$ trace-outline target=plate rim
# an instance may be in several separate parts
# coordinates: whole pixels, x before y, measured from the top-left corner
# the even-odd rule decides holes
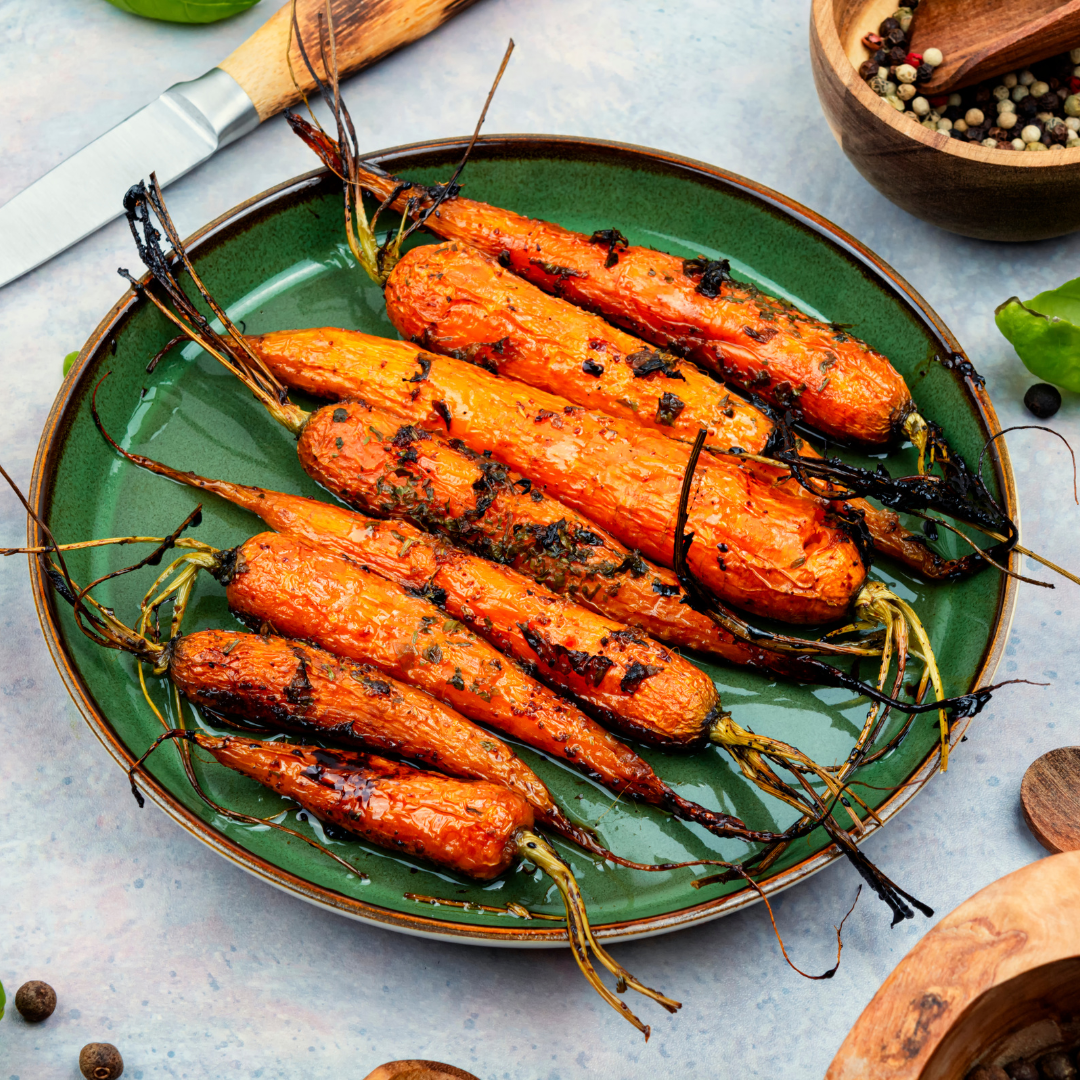
[[[480,137],[472,153],[485,158],[593,155],[694,178],[716,181],[788,217],[846,253],[913,310],[949,352],[968,358],[944,322],[900,274],[852,235],[791,198],[746,177],[692,158],[632,144],[573,136],[508,134]],[[565,929],[520,925],[477,926],[388,909],[315,884],[252,853],[183,806],[148,773],[141,784],[145,795],[184,829],[242,870],[298,898],[369,924],[416,936],[487,946],[556,947],[568,945]],[[82,383],[99,351],[145,301],[129,287],[89,336],[53,401],[35,455],[28,501],[43,519],[49,510],[60,450],[81,396]],[[135,761],[86,685],[63,645],[54,599],[39,559],[28,556],[34,605],[50,655],[78,710],[111,757],[125,770]],[[329,170],[319,168],[279,183],[229,209],[184,239],[193,255],[211,249],[239,225],[252,224],[291,197],[330,181]],[[594,933],[609,942],[655,936],[718,918],[760,901],[756,892],[748,888],[659,915],[595,925]],[[1000,663],[1017,604],[1018,586],[1014,577],[1002,575],[992,633],[979,665],[973,688],[987,686]],[[419,166],[423,156],[456,154],[466,147],[467,138],[453,137],[404,144],[365,154],[365,158],[399,171]],[[935,747],[912,773],[907,783],[876,811],[881,823],[867,821],[860,845],[914,799],[937,771],[938,751]],[[834,844],[762,883],[763,891],[770,896],[799,883],[841,857]],[[996,439],[989,450],[1007,511],[1019,527],[1019,505],[1007,445]],[[1002,429],[987,392],[954,370],[950,373],[967,396],[982,427],[991,434]],[[28,515],[28,546],[38,546],[44,538],[39,527]],[[953,727],[952,746],[958,744],[972,721],[967,717]],[[1010,553],[1008,569],[1016,570],[1016,553]]]

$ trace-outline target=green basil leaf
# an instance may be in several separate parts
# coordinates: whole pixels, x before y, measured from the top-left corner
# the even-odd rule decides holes
[[[71,368],[77,359],[80,351],[76,349],[76,351],[71,352],[64,357],[62,370],[64,378],[67,376]]]
[[[1027,369],[1041,379],[1075,392],[1080,392],[1080,277],[1067,282],[1057,289],[1044,292],[1024,303],[1014,296],[995,309],[995,321],[1000,331],[1010,342]]]
[[[127,12],[149,18],[181,23],[207,23],[214,22],[245,11],[260,0],[107,0],[114,6]]]

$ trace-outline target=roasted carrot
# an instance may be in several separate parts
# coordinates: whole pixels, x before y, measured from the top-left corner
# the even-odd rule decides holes
[[[904,435],[917,440],[924,425],[905,382],[886,357],[840,327],[819,320],[730,276],[727,260],[687,259],[631,244],[613,228],[586,235],[461,196],[415,185],[359,165],[357,169],[356,183],[382,200],[393,196],[392,208],[424,218],[425,225],[439,236],[473,246],[540,287],[599,314],[643,340],[678,352],[737,386],[800,415],[810,425],[830,437],[878,446]],[[293,128],[336,173],[342,169],[337,144],[299,117],[289,117]],[[438,212],[427,213],[437,198]]]
[[[674,1013],[681,1004],[640,983],[608,955],[593,937],[579,887],[566,863],[533,829],[533,810],[524,797],[494,783],[452,779],[368,754],[232,736],[221,738],[194,731],[175,729],[158,739],[131,769],[132,788],[142,805],[133,776],[148,755],[165,739],[185,739],[211,754],[217,761],[292,800],[310,814],[376,846],[431,862],[435,865],[484,882],[504,874],[517,859],[527,859],[553,878],[565,904],[568,937],[580,969],[602,998],[648,1037],[650,1031],[600,979],[589,955],[618,977],[621,989],[630,986]]]
[[[692,443],[701,428],[710,434],[705,448],[725,452],[734,447],[755,455],[766,454],[775,429],[772,420],[691,363],[673,354],[652,348],[587,311],[545,292],[501,267],[497,261],[460,242],[416,247],[403,256],[387,279],[384,293],[389,317],[403,337],[433,351],[459,358],[567,398],[574,404],[639,424],[671,438]],[[954,578],[988,565],[975,554],[959,560],[946,560],[929,548],[924,538],[904,529],[897,514],[859,499],[849,502],[862,513],[876,548],[931,579]],[[756,465],[766,483],[784,482],[798,490],[798,482],[781,466]],[[800,453],[816,457],[813,448],[800,440]]]
[[[490,450],[495,456],[654,561],[671,566],[677,503],[690,456],[687,447],[625,421],[591,413],[560,398],[450,358],[417,351],[416,347],[346,330],[297,330],[263,335],[247,341],[262,363],[285,384],[323,396],[356,397],[418,425],[447,431],[477,452]],[[825,504],[762,482],[742,463],[723,457],[708,461],[696,483],[690,527],[696,538],[690,554],[694,574],[719,598],[762,615],[800,624],[842,619],[866,577],[866,562],[843,524]],[[309,417],[296,416],[300,454],[337,412],[347,418],[349,409],[328,407]]]
[[[715,685],[701,669],[634,629],[582,607],[512,570],[434,539],[410,524],[373,521],[344,508],[305,498],[181,473],[139,455],[127,454],[133,462],[200,489],[209,490],[259,515],[271,528],[339,553],[388,579],[434,601],[455,620],[575,699],[608,727],[652,745],[682,749],[705,747],[723,712]],[[447,645],[425,632],[425,650],[439,652]],[[324,451],[329,456],[341,436]]]
[[[318,735],[401,757],[452,776],[499,783],[526,798],[540,822],[596,854],[598,846],[587,831],[567,819],[538,776],[502,741],[430,696],[389,677],[376,668],[343,659],[309,645],[278,638],[224,630],[207,630],[176,637],[167,655],[167,674],[176,687],[192,702],[211,711],[273,728]]]

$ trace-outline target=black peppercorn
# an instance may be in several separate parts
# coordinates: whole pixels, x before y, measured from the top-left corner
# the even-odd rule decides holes
[[[981,142],[986,138],[988,129],[984,124],[979,126],[969,127],[965,137],[972,142]]]
[[[1008,134],[1005,130],[998,127],[991,127],[988,131],[986,137],[992,138],[998,141],[1008,141]]]
[[[84,1046],[80,1052],[79,1067],[86,1080],[117,1080],[123,1073],[123,1060],[116,1047],[108,1043],[92,1043]]]
[[[25,1020],[31,1023],[38,1023],[44,1021],[54,1012],[57,1001],[55,991],[45,982],[35,980],[26,982],[18,989],[15,999],[15,1007]]]
[[[1066,1053],[1056,1052],[1045,1055],[1038,1060],[1039,1073],[1047,1080],[1074,1080],[1077,1074],[1076,1068]]]
[[[1039,140],[1042,144],[1048,147],[1053,141],[1051,136],[1049,132],[1044,131]]]
[[[1031,94],[1021,100],[1016,108],[1019,115],[1028,118],[1034,117],[1039,110],[1037,103]]]
[[[1070,129],[1062,123],[1051,132],[1051,136],[1054,142],[1064,145],[1067,142]]]
[[[965,115],[965,111],[962,106],[948,106],[944,111],[943,116],[953,122],[960,119]]]
[[[900,65],[906,63],[907,53],[907,49],[902,46],[892,46],[889,51],[889,59],[890,65]]]
[[[1037,103],[1040,112],[1051,112],[1060,106],[1060,100],[1057,94],[1049,91],[1048,93],[1039,98]]]
[[[1059,391],[1052,385],[1045,383],[1031,385],[1024,397],[1024,404],[1031,413],[1037,417],[1043,419],[1051,417],[1059,410],[1062,398]]]
[[[863,80],[868,82],[878,74],[879,66],[877,62],[873,59],[864,61],[860,66],[859,71],[860,76]]]
[[[980,86],[975,93],[975,101],[979,104],[985,104],[991,100],[991,89],[986,86]]]
[[[903,31],[898,26],[884,35],[884,37],[891,47],[905,47],[905,58],[906,54],[907,38]]]
[[[998,140],[996,148],[1000,150],[1012,150],[1013,148],[1010,140],[1004,139],[1006,140]]]
[[[900,28],[899,21],[892,17],[888,17],[880,24],[878,32],[881,37],[885,38],[892,30]]]
[[[1021,1060],[1009,1064],[1004,1067],[1011,1080],[1040,1080],[1038,1069],[1033,1063]]]
[[[921,63],[916,70],[916,83],[924,83],[930,81],[934,73],[934,68],[930,65],[926,63]]]

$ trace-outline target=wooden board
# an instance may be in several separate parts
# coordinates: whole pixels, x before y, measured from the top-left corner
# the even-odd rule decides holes
[[[422,1060],[400,1060],[381,1065],[367,1076],[364,1080],[479,1080],[475,1075],[455,1067],[438,1062]]]
[[[1026,771],[1021,787],[1021,806],[1026,823],[1037,840],[1052,853],[1080,850],[1080,746],[1057,748],[1041,756]]]

